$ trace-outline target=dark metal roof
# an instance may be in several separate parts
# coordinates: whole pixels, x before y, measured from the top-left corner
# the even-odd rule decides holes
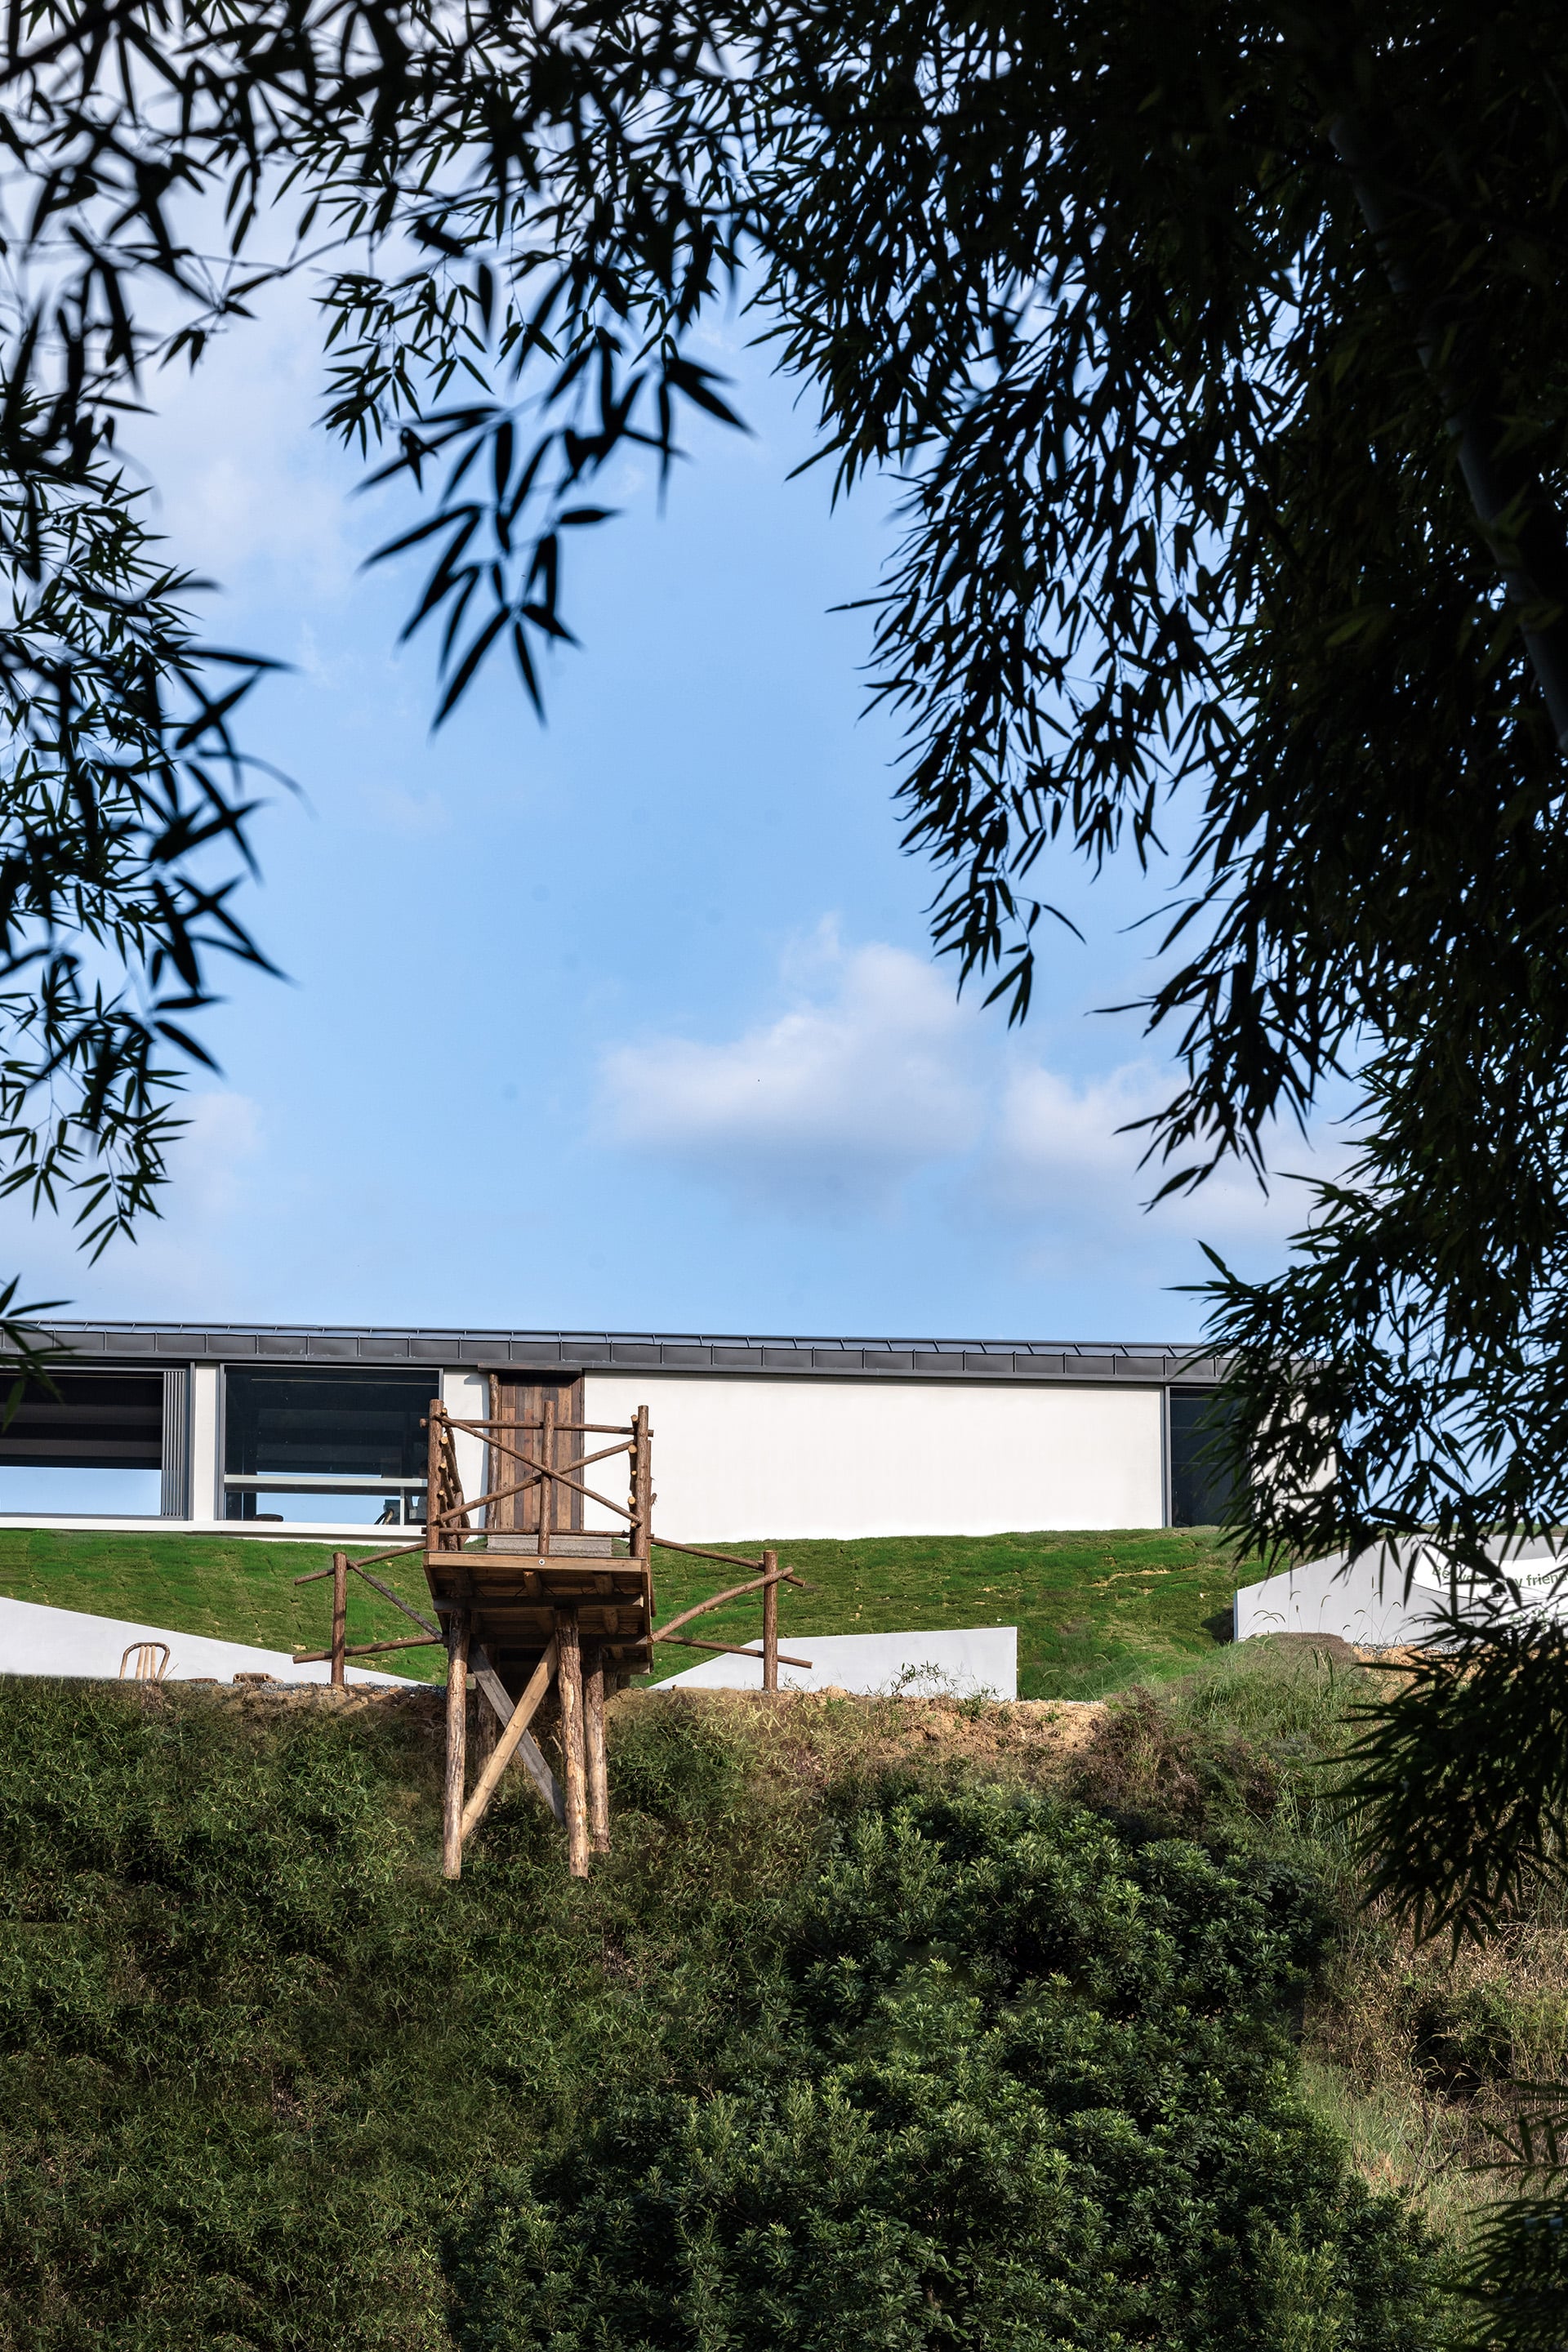
[[[1054,1343],[973,1339],[826,1338],[334,1326],[72,1321],[51,1323],[50,1331],[78,1356],[120,1360],[358,1362],[377,1365],[507,1366],[540,1370],[606,1370],[1005,1381],[1160,1383],[1178,1378],[1202,1382],[1220,1377],[1219,1360],[1182,1344]]]

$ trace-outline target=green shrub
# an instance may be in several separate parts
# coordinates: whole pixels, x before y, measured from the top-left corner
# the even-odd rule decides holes
[[[1414,2352],[1428,2341],[1426,2254],[1396,2210],[1347,2183],[1335,2139],[1301,2114],[1289,2024],[1326,1934],[1316,1881],[1281,1849],[1244,1854],[1118,1832],[1082,1808],[1001,1793],[872,1786],[857,1709],[796,1710],[770,1733],[757,1713],[658,1700],[612,1718],[616,1850],[585,1886],[566,1879],[558,1833],[526,1788],[501,1796],[453,1886],[437,1874],[438,1700],[361,1706],[0,1679],[0,2352],[450,2352],[455,2341],[519,2352],[573,2347],[939,2346],[1281,2346],[1305,2352]]]
[[[1282,1862],[1209,1853],[1180,1840],[1137,1845],[1079,1809],[991,1791],[943,1798],[902,1790],[858,1806],[790,1905],[768,1914],[767,1995],[730,2018],[703,2084],[612,2086],[577,2130],[493,2178],[447,2242],[456,2330],[467,2352],[828,2352],[860,2344],[885,2352],[946,2346],[1031,2352],[1136,2346],[1412,2352],[1435,2341],[1427,2249],[1400,2209],[1347,2178],[1338,2143],[1300,2105],[1287,2021],[1322,1949],[1329,1926],[1310,1878]]]

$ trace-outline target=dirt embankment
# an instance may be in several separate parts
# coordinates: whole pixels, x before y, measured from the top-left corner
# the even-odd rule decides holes
[[[765,1695],[709,1690],[656,1688],[624,1692],[609,1702],[609,1718],[647,1707],[676,1707],[719,1716],[759,1734],[773,1722],[785,1747],[824,1751],[851,1748],[872,1767],[940,1754],[974,1765],[1024,1769],[1075,1755],[1090,1745],[1109,1712],[1106,1701],[1032,1700],[982,1704],[945,1698],[867,1696],[836,1689]],[[257,1719],[277,1712],[315,1708],[347,1717],[389,1711],[439,1738],[444,1719],[445,1694],[436,1685],[408,1689],[254,1683],[207,1686],[205,1696]],[[549,1709],[542,1711],[540,1734],[549,1741]]]

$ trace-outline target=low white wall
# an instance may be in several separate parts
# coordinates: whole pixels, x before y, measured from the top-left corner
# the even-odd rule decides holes
[[[1406,1564],[1382,1545],[1349,1561],[1343,1553],[1310,1562],[1237,1591],[1234,1601],[1234,1633],[1237,1641],[1279,1633],[1335,1633],[1358,1645],[1380,1648],[1419,1641],[1433,1631],[1433,1616],[1448,1600],[1448,1585],[1439,1567],[1421,1553],[1412,1561],[1409,1591],[1405,1588]],[[1510,1571],[1526,1605],[1556,1607],[1563,1570],[1544,1541],[1525,1545],[1509,1559]],[[1501,1546],[1489,1545],[1492,1558],[1500,1558]]]
[[[808,1666],[779,1665],[780,1687],[816,1690],[835,1687],[857,1694],[888,1694],[901,1689],[911,1696],[984,1696],[1009,1702],[1017,1698],[1017,1628],[1005,1627],[831,1636],[792,1635],[780,1645],[789,1655],[810,1659]],[[657,1688],[696,1687],[761,1690],[762,1664],[760,1651],[754,1663],[737,1655],[717,1656],[666,1680]]]
[[[1360,1646],[1386,1647],[1419,1638],[1436,1597],[1430,1586],[1414,1585],[1408,1602],[1405,1594],[1403,1571],[1380,1551],[1347,1564],[1344,1554],[1305,1564],[1236,1591],[1234,1602],[1234,1636],[1238,1641],[1276,1633],[1332,1633]]]
[[[585,1419],[621,1423],[647,1402],[652,1425],[656,1531],[683,1541],[995,1533],[1012,1530],[1156,1527],[1163,1523],[1163,1400],[1159,1389],[953,1383],[588,1372],[585,1382]],[[624,1464],[616,1460],[587,1478],[618,1501],[625,1490]],[[602,1528],[622,1523],[591,1506],[587,1524]]]
[[[148,1641],[164,1643],[170,1653],[165,1680],[208,1678],[227,1683],[239,1672],[263,1673],[282,1683],[327,1684],[331,1675],[330,1663],[295,1664],[290,1654],[0,1597],[0,1674],[112,1679],[119,1676],[124,1651],[133,1643]],[[420,1687],[407,1678],[348,1664],[347,1680],[359,1685]]]

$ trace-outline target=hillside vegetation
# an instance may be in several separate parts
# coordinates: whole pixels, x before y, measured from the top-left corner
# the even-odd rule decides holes
[[[781,1558],[808,1579],[808,1589],[784,1588],[779,1618],[786,1643],[819,1634],[1017,1623],[1021,1696],[1085,1697],[1186,1670],[1229,1637],[1230,1597],[1240,1576],[1221,1552],[1213,1528],[1094,1533],[1024,1533],[984,1538],[912,1538],[780,1543]],[[293,1579],[330,1559],[329,1547],[238,1537],[0,1530],[0,1594],[282,1650],[321,1647],[327,1638],[330,1605],[321,1584],[295,1588]],[[660,1550],[655,1562],[661,1613],[671,1614],[726,1582],[721,1567]],[[351,1581],[350,1642],[397,1637],[414,1631],[396,1610]],[[760,1617],[754,1601],[732,1604],[711,1620],[716,1640],[755,1639]],[[428,1603],[417,1559],[384,1564],[376,1572],[417,1606]],[[388,1671],[434,1680],[444,1671],[439,1653],[413,1650],[386,1660]],[[671,1648],[659,1656],[661,1676],[690,1665],[694,1654]],[[754,1556],[766,1538],[754,1544],[718,1548]],[[365,1556],[384,1546],[370,1540],[351,1549]]]
[[[6,2352],[835,2352],[860,2338],[897,2352],[1139,2347],[1215,2352],[1426,2352],[1452,2327],[1441,2289],[1480,2192],[1461,2168],[1509,2101],[1506,2075],[1563,2056],[1563,1934],[1537,1918],[1458,1972],[1364,1917],[1311,1755],[1332,1749],[1362,1678],[1265,1647],[1102,1708],[628,1693],[611,1711],[615,1851],[584,1886],[566,1878],[558,1835],[525,1788],[502,1794],[454,1887],[437,1876],[437,1697],[0,1683],[0,2347]]]

